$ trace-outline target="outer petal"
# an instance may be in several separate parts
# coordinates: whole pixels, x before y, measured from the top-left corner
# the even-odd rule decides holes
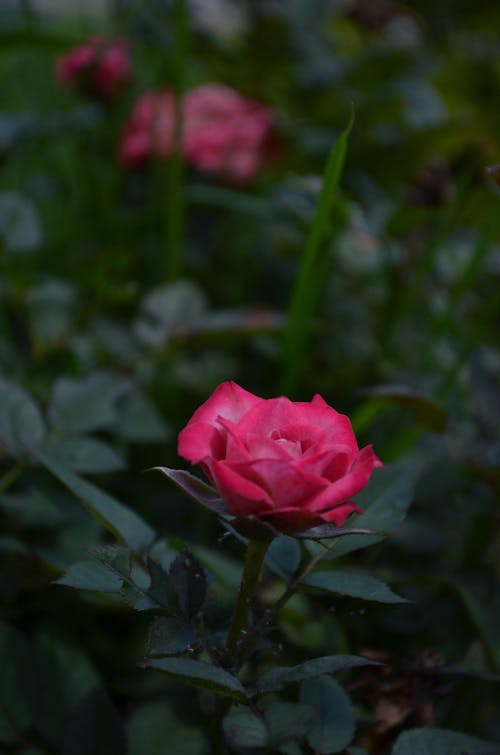
[[[232,381],[228,381],[219,385],[209,399],[196,410],[189,422],[205,422],[214,424],[219,416],[230,420],[234,422],[239,422],[244,415],[252,408],[260,404],[265,403],[265,400],[258,397],[242,388]]]
[[[355,458],[349,449],[344,446],[340,446],[327,449],[313,455],[305,455],[296,461],[296,465],[303,470],[320,476],[330,483],[336,481],[347,474]]]
[[[178,454],[195,464],[211,455],[221,459],[221,450],[218,444],[214,449],[213,442],[220,443],[214,433],[219,427],[217,420],[218,416],[237,422],[250,408],[264,401],[231,382],[223,382],[215,391],[209,399],[196,410],[186,426],[179,435],[178,444]]]
[[[216,427],[205,422],[190,422],[181,432],[178,437],[178,454],[183,458],[195,464],[200,462],[210,457],[218,459],[223,457],[225,450],[225,439],[222,431]]]
[[[332,483],[320,494],[311,498],[307,504],[310,509],[318,513],[325,513],[339,504],[344,502],[362,490],[366,485],[375,467],[381,466],[381,462],[374,453],[371,445],[362,449],[357,456],[348,474],[336,481]]]
[[[326,512],[322,515],[324,520],[336,526],[341,526],[352,512],[362,513],[361,509],[352,501],[347,501]]]
[[[267,492],[256,483],[240,474],[238,470],[234,468],[239,465],[231,466],[223,461],[213,461],[211,465],[212,476],[216,486],[228,509],[237,517],[258,516],[272,509],[272,502]]]

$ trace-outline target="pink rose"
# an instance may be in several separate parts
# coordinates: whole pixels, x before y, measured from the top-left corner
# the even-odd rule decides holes
[[[276,156],[276,143],[274,119],[270,110],[261,104],[245,98],[232,89],[219,84],[209,83],[195,88],[186,93],[182,102],[182,130],[181,149],[186,162],[196,169],[237,185],[249,184]],[[151,156],[168,157],[174,151],[175,107],[175,95],[170,89],[159,92],[147,92],[139,99],[130,118],[125,125],[119,152],[119,160],[126,166],[139,165]]]
[[[245,184],[253,180],[274,158],[274,118],[271,111],[259,103],[244,97],[228,87],[215,83],[208,83],[193,89],[186,94],[184,104],[184,147],[187,160],[197,169],[214,174],[234,184]]]
[[[112,99],[131,78],[132,72],[127,40],[120,38],[107,42],[102,37],[92,37],[84,44],[75,48],[61,58],[56,62],[55,71],[56,78],[63,84],[75,84],[93,96],[107,100]]]
[[[220,385],[209,399],[199,408],[179,435],[178,448],[179,455],[195,464],[199,464],[216,487],[229,512],[238,518],[251,517],[268,523],[277,529],[291,532],[304,530],[327,522],[339,527],[352,512],[361,511],[351,499],[365,487],[374,468],[383,466],[369,445],[359,451],[349,418],[337,412],[317,394],[311,402],[293,402],[285,397],[262,399],[248,392],[233,382],[225,382]]]
[[[128,167],[133,167],[142,164],[153,155],[160,157],[167,157],[172,154],[174,147],[175,95],[170,89],[157,92],[147,92],[139,98],[129,119],[125,124],[119,149],[119,159],[122,164]]]

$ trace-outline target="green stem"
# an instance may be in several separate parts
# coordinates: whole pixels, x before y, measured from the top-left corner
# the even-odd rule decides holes
[[[185,70],[187,58],[188,36],[188,26],[186,6],[185,0],[176,0],[174,7],[172,20],[175,33],[174,68],[174,83],[176,95],[174,118],[174,145],[173,152],[168,164],[167,187],[168,202],[166,219],[167,223],[165,240],[166,250],[166,276],[168,280],[176,280],[180,275],[185,232],[185,202],[184,179],[184,165],[182,153],[182,141],[183,123],[182,100],[186,82]]]
[[[239,668],[238,657],[239,646],[247,620],[251,602],[267,550],[271,541],[250,540],[246,551],[242,577],[237,600],[227,638],[225,658],[226,665],[232,668]],[[230,702],[225,699],[215,698],[213,712],[208,725],[212,755],[221,755],[226,751],[222,729],[222,722],[230,706]]]
[[[0,494],[3,494],[11,485],[15,483],[22,474],[25,468],[24,464],[19,463],[10,469],[0,480]]]
[[[240,667],[249,659],[253,652],[257,641],[260,636],[277,616],[279,612],[294,595],[300,582],[311,573],[326,554],[329,551],[334,547],[335,541],[322,551],[315,555],[311,560],[297,576],[291,578],[280,598],[276,602],[252,627],[245,638],[240,654]]]
[[[239,643],[246,624],[251,602],[263,563],[270,541],[250,540],[247,547],[241,583],[237,600],[228,635],[226,646],[226,654],[228,661],[231,665],[236,663],[236,656]]]

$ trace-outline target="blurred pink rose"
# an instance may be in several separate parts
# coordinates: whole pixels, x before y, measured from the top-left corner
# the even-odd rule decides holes
[[[243,97],[228,87],[214,83],[208,83],[191,90],[186,94],[184,102],[184,147],[187,161],[200,171],[212,173],[235,184],[244,184],[253,180],[274,157],[274,130],[275,124],[272,112],[261,104]]]
[[[263,105],[243,97],[233,90],[220,84],[210,83],[194,88],[185,94],[182,104],[182,153],[186,161],[197,170],[214,175],[233,184],[245,184],[253,180],[276,156],[275,122],[272,112]],[[172,153],[174,146],[174,122],[175,118],[174,95],[169,89],[156,93],[148,93],[141,97],[124,129],[120,152],[121,163],[130,166],[139,164],[151,155],[166,157]]]
[[[369,445],[359,451],[349,418],[337,412],[317,394],[311,402],[293,402],[285,397],[262,399],[248,392],[233,382],[225,382],[219,386],[210,398],[199,408],[179,435],[178,448],[179,455],[195,464],[199,464],[215,486],[230,512],[238,518],[251,517],[269,523],[278,529],[290,532],[303,530],[328,522],[340,527],[352,512],[361,511],[351,499],[365,487],[374,469],[382,464]]]
[[[56,78],[63,84],[75,84],[93,96],[108,100],[113,98],[131,78],[132,71],[127,40],[120,38],[107,42],[102,37],[92,37],[83,45],[73,49],[56,62],[55,71]]]
[[[152,155],[159,157],[167,157],[172,153],[174,146],[175,98],[173,91],[167,89],[159,92],[147,92],[139,98],[129,119],[125,124],[119,149],[119,158],[121,163],[126,166],[131,167],[142,164]]]

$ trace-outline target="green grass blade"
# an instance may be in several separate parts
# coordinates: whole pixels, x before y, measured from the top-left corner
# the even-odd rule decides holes
[[[323,176],[323,184],[314,216],[305,245],[300,268],[290,299],[287,325],[285,330],[283,348],[284,367],[281,390],[289,396],[296,387],[318,297],[321,280],[320,271],[324,271],[324,261],[322,257],[323,245],[327,232],[345,159],[349,135],[354,121],[354,116],[352,113],[349,123],[331,149]]]

